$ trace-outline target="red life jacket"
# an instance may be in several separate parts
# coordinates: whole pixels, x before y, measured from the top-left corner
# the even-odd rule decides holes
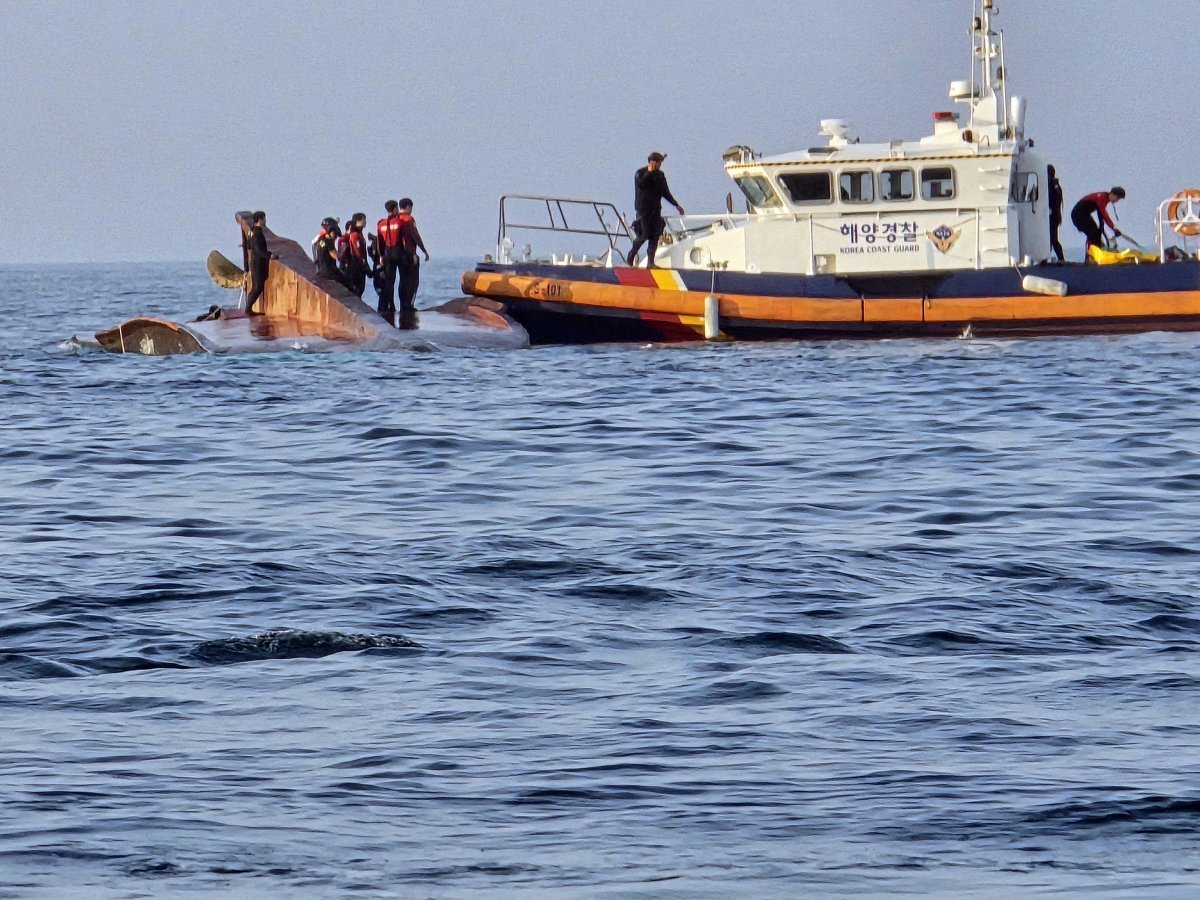
[[[357,231],[350,231],[343,234],[338,240],[338,263],[344,267],[353,262],[364,263],[366,256],[366,246],[362,233]]]
[[[385,248],[393,248],[400,245],[401,237],[401,214],[395,213],[380,221],[377,226],[379,238]]]
[[[400,237],[402,244],[404,250],[412,252],[416,250],[415,229],[415,222],[414,218],[411,214],[403,213],[398,213],[396,217],[400,224]]]

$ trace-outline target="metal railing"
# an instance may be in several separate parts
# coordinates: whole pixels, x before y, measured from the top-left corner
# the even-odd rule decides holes
[[[634,238],[627,220],[612,203],[592,200],[533,195],[511,195],[501,195],[497,244],[498,259],[502,262],[511,261],[512,244],[509,232],[520,231],[536,231],[604,237],[613,253],[620,253],[618,242],[624,240],[632,245]],[[532,222],[510,220],[509,204],[515,202],[531,204],[532,208],[539,211],[538,221]],[[544,210],[545,218],[540,218],[540,212]]]

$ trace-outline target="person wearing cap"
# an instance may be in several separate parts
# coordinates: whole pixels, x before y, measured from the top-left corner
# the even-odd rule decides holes
[[[1102,248],[1104,239],[1104,224],[1112,229],[1114,238],[1121,237],[1122,233],[1116,226],[1108,211],[1109,206],[1125,198],[1127,193],[1123,187],[1115,187],[1107,192],[1099,192],[1087,195],[1074,206],[1071,216],[1073,224],[1087,239],[1087,252],[1089,256],[1091,247]]]
[[[658,243],[665,229],[665,222],[662,216],[661,205],[664,199],[672,204],[682,216],[686,211],[671,194],[665,174],[660,169],[667,156],[657,151],[649,154],[647,165],[635,173],[635,220],[633,224],[635,239],[632,248],[626,258],[628,265],[634,266],[639,251],[643,245],[648,243],[647,258],[647,268],[654,268]]]
[[[322,221],[322,227],[314,241],[314,254],[318,276],[326,276],[344,284],[346,284],[338,268],[337,251],[337,242],[341,234],[340,228],[337,220],[332,217],[328,217]]]
[[[327,236],[331,230],[335,230],[334,239],[340,236],[339,220],[333,217],[328,217],[322,220],[320,230],[310,243],[312,260],[315,264],[319,264],[319,256],[317,250],[318,242]]]

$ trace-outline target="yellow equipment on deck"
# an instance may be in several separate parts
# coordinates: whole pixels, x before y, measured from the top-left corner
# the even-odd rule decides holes
[[[1132,248],[1121,251],[1106,250],[1093,245],[1088,248],[1089,257],[1095,264],[1103,265],[1154,263],[1159,262],[1159,256],[1154,253],[1142,252]]]

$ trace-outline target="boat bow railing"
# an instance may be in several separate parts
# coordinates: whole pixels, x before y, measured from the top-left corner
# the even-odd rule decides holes
[[[548,232],[605,238],[611,253],[620,254],[620,242],[627,241],[631,247],[634,239],[630,225],[613,203],[594,200],[536,195],[510,194],[501,196],[497,245],[498,260],[503,263],[512,263],[513,232]]]

